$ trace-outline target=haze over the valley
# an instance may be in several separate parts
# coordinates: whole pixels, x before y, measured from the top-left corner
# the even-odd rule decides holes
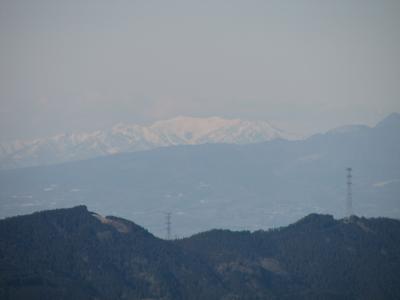
[[[67,163],[6,170],[0,170],[0,218],[46,209],[85,204],[92,210],[107,215],[112,214],[134,220],[159,236],[165,236],[164,213],[170,211],[173,219],[173,233],[179,236],[185,236],[212,228],[222,228],[255,230],[287,225],[310,213],[332,214],[339,218],[345,215],[346,176],[345,169],[353,166],[353,208],[356,215],[372,217],[382,216],[400,218],[399,194],[400,189],[400,115],[395,113],[386,117],[373,127],[359,125],[347,126],[299,140],[273,139],[256,143],[208,143],[192,144],[184,143],[172,130],[171,135],[158,135],[183,143],[167,147],[157,147],[151,150],[100,156],[95,158]],[[54,159],[54,148],[62,155],[91,154],[102,147],[100,134],[95,140],[70,145],[66,149],[62,147],[67,140],[47,141],[39,152],[30,153],[22,162]],[[219,138],[236,136],[237,127],[229,127],[217,132]],[[123,135],[108,135],[108,142],[127,142]],[[252,137],[254,127],[250,126],[239,138]],[[164,124],[163,129],[170,128]]]

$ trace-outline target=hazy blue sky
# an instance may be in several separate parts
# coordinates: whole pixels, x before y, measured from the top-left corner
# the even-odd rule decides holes
[[[390,112],[400,111],[400,1],[368,0],[294,1],[217,1],[166,1],[36,0],[0,0],[0,140],[27,137],[45,136],[64,131],[70,132],[103,128],[118,122],[145,123],[178,115],[235,117],[273,121],[285,128],[300,132],[315,132],[348,123],[360,123],[373,124]]]

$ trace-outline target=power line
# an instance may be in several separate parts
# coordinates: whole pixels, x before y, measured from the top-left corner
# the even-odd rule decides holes
[[[352,198],[352,173],[351,175],[352,169],[353,168],[349,167],[346,169],[347,173],[347,186],[346,205],[346,216],[349,217],[352,215],[353,215]]]
[[[165,212],[166,221],[165,226],[166,224],[166,239],[169,240],[171,239],[171,212],[167,212],[166,214]]]

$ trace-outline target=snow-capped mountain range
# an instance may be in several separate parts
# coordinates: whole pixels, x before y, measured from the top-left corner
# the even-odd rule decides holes
[[[0,144],[0,169],[42,165],[85,159],[112,154],[147,150],[161,147],[179,145],[192,145],[208,143],[222,143],[243,144],[261,142],[276,139],[299,139],[300,137],[286,132],[277,128],[266,121],[249,121],[237,119],[225,119],[218,117],[203,118],[185,117],[177,117],[169,120],[158,121],[149,126],[118,124],[109,129],[86,133],[66,134],[60,134],[52,137],[29,140],[19,140]]]

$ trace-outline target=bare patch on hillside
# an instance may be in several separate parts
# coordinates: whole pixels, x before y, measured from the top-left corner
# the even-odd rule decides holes
[[[121,221],[119,221],[112,219],[93,213],[92,215],[102,223],[105,224],[109,225],[113,227],[119,232],[123,233],[127,233],[131,231],[130,230],[129,226],[125,224]]]

